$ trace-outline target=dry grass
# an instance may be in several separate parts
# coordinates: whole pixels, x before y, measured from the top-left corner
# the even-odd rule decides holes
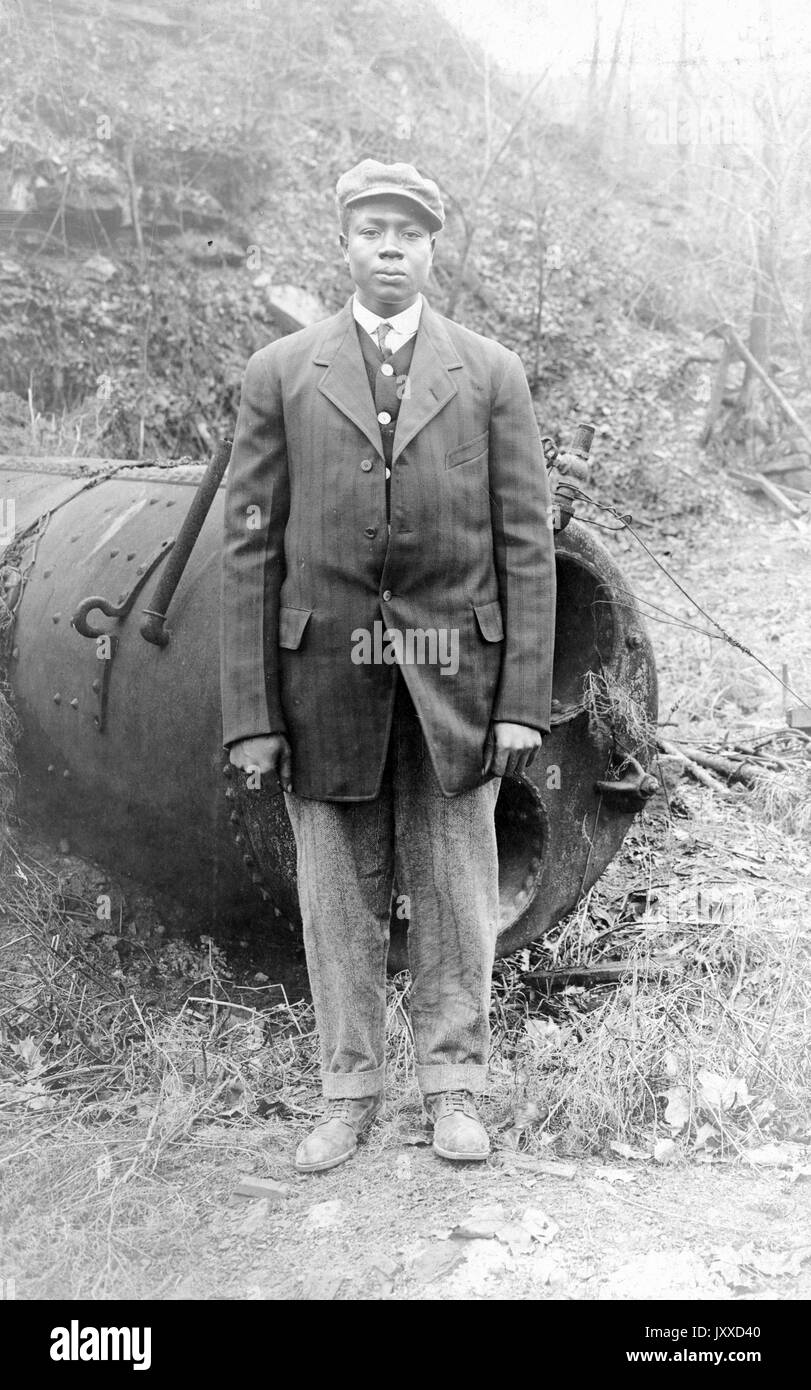
[[[702,1126],[712,1124],[713,1147],[723,1153],[738,1151],[765,1138],[808,1133],[809,1063],[807,1041],[811,1007],[808,948],[798,934],[761,931],[749,944],[750,973],[763,976],[763,986],[736,1000],[729,964],[705,966],[676,981],[646,980],[647,950],[642,946],[631,957],[638,970],[627,983],[588,1000],[588,1012],[582,1012],[584,990],[562,1002],[545,1029],[535,1013],[525,1024],[518,1054],[518,1078],[523,1091],[550,1111],[544,1130],[561,1138],[565,1152],[588,1153],[612,1140],[624,1140],[650,1153],[661,1136],[677,1138],[687,1152],[708,1142]],[[715,1105],[702,1088],[702,1071],[732,1082],[735,1094],[729,1106]],[[672,1127],[666,1119],[669,1092],[682,1091],[686,1118]],[[724,933],[717,933],[708,957],[725,949]],[[744,1082],[752,1103],[741,1103],[736,1081]]]
[[[44,413],[36,408],[30,389],[26,403],[12,393],[0,392],[0,426],[3,432],[4,452],[25,454],[30,457],[94,457],[109,452],[109,435],[115,412],[112,392],[106,396],[101,391],[91,394],[70,408],[64,408],[58,413]]]
[[[793,768],[779,775],[763,775],[757,779],[753,792],[752,805],[753,813],[764,822],[775,826],[789,834],[805,840],[811,839],[811,781],[807,772],[802,768]]]
[[[734,1155],[763,1142],[807,1137],[811,1131],[811,943],[807,929],[807,846],[750,819],[745,797],[726,809],[729,835],[706,845],[683,830],[680,848],[693,863],[678,877],[662,870],[666,856],[637,826],[625,848],[625,867],[617,864],[570,917],[540,947],[502,964],[495,988],[500,995],[498,1057],[519,1105],[529,1099],[544,1118],[520,1140],[531,1149],[554,1141],[562,1151],[580,1154],[619,1140],[650,1154],[660,1138],[674,1139],[679,1153]],[[557,966],[598,965],[603,958],[627,961],[630,973],[620,985],[576,983],[554,994],[526,979],[526,967],[548,966],[551,959]],[[687,793],[693,802],[713,805],[712,794],[698,788]],[[781,871],[767,877],[756,865],[780,863]]]
[[[656,730],[637,700],[633,698],[629,691],[606,673],[587,671],[584,678],[584,699],[589,719],[589,727],[592,737],[598,734],[608,735],[620,752],[634,755],[647,748],[651,749],[655,746]]]
[[[493,989],[493,1100],[504,1110],[529,1098],[549,1113],[532,1141],[555,1134],[570,1151],[596,1150],[612,1138],[647,1145],[674,1130],[664,1119],[668,1091],[686,1089],[690,1119],[674,1133],[691,1142],[703,1123],[715,1123],[720,1147],[801,1129],[808,1116],[811,971],[801,892],[779,881],[739,880],[726,853],[727,880],[718,882],[718,846],[696,853],[687,879],[662,871],[668,828],[654,825],[654,838],[638,824],[606,878],[544,942],[499,964]],[[290,1001],[280,985],[237,981],[223,952],[208,938],[196,943],[156,939],[121,958],[122,937],[96,920],[93,904],[64,903],[55,877],[7,850],[0,1006],[0,1108],[7,1119],[22,1115],[76,1132],[115,1128],[118,1132],[111,1172],[114,1186],[156,1174],[202,1125],[250,1126],[254,1116],[302,1122],[318,1108],[318,1046],[310,1004]],[[408,976],[390,982],[388,1016],[388,1084],[395,1107],[414,1094],[414,1048],[408,1009]],[[634,974],[618,986],[575,984],[553,994],[527,976],[534,966],[595,964],[615,957],[631,962]],[[745,1082],[752,1101],[710,1115],[696,1077],[703,1070]],[[785,856],[786,837],[760,829],[753,836],[761,858],[764,833]],[[742,807],[724,807],[735,844],[743,843],[734,823]],[[672,974],[647,976],[653,960],[672,964]],[[713,799],[697,788],[691,796]]]

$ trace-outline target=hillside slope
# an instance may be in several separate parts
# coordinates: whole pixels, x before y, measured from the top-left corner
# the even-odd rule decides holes
[[[248,353],[283,330],[272,303],[280,285],[308,291],[327,313],[341,304],[351,288],[338,249],[332,190],[339,173],[361,158],[408,159],[440,182],[448,213],[429,296],[442,312],[455,297],[455,317],[517,349],[525,361],[544,431],[566,433],[577,418],[595,417],[604,460],[644,441],[639,429],[656,430],[657,394],[685,350],[668,319],[637,312],[647,284],[641,263],[652,234],[648,207],[593,161],[575,135],[545,119],[543,89],[523,108],[523,93],[496,71],[424,0],[356,0],[349,8],[312,0],[294,7],[281,0],[248,10],[240,0],[178,4],[162,10],[98,0],[66,0],[59,8],[36,0],[9,8],[0,74],[7,95],[0,114],[0,282],[6,317],[0,328],[2,450],[130,456],[204,454],[232,425],[242,370]],[[513,128],[513,135],[481,190],[482,173]],[[454,283],[463,249],[472,238],[457,297]]]

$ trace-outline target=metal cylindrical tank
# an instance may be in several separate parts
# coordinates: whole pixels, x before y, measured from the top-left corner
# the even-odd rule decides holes
[[[21,815],[52,839],[67,839],[72,849],[185,904],[199,930],[211,931],[237,917],[267,924],[276,914],[298,924],[294,841],[280,790],[249,791],[242,774],[223,777],[219,696],[219,576],[224,490],[218,489],[170,605],[165,646],[145,642],[139,629],[200,479],[200,468],[167,468],[0,460],[1,495],[14,503],[14,531],[5,549],[5,589],[15,616],[8,675],[23,734],[18,750]],[[618,568],[588,530],[574,522],[556,536],[558,595],[552,732],[525,778],[503,780],[496,815],[500,864],[501,954],[538,938],[574,906],[616,853],[646,790],[640,782],[613,793],[609,784],[621,759],[609,729],[589,714],[585,688],[589,671],[627,695],[647,719],[656,718],[656,668],[644,625]],[[70,620],[87,596],[103,596],[114,616],[91,612],[92,624],[109,639],[81,636]],[[407,920],[398,894],[392,912],[392,962],[401,965]],[[628,750],[645,764],[650,748]]]

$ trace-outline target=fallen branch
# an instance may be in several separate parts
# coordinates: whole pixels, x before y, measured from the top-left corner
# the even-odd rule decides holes
[[[785,496],[781,489],[761,473],[752,475],[760,488],[772,501],[792,518],[799,518],[803,513],[799,508]]]
[[[646,962],[630,959],[615,961],[603,961],[592,966],[588,965],[559,966],[547,969],[537,969],[526,973],[523,978],[546,982],[552,987],[562,988],[572,981],[580,981],[588,985],[616,982],[632,976],[645,980],[658,980],[674,974],[683,974],[685,967],[684,962],[670,957],[658,957]]]
[[[659,737],[657,743],[659,750],[682,761],[686,769],[694,779],[717,794],[726,799],[733,799],[734,795],[717,778],[707,771],[675,745]]]
[[[742,341],[733,327],[726,322],[714,331],[721,335],[725,342],[728,342],[740,357],[759,378],[782,410],[786,417],[799,431],[807,442],[811,445],[811,432],[759,362]]]
[[[731,477],[744,482],[752,486],[760,488],[764,475],[748,473],[728,468],[727,474]],[[786,496],[811,502],[811,491],[790,486],[782,483],[771,485],[779,488],[780,492]]]
[[[754,787],[759,771],[751,764],[742,759],[737,761],[688,746],[685,753],[690,759],[701,767],[725,777],[729,781],[737,781],[749,787]]]
[[[803,516],[803,511],[788,498],[782,488],[774,483],[761,473],[757,473],[755,476],[763,492],[768,496],[793,519]]]

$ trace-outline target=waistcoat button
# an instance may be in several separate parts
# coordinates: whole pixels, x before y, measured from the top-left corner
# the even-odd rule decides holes
[[[378,413],[377,418],[380,423],[386,425],[390,424],[392,418],[390,413],[386,411],[382,411]]]
[[[394,368],[388,363],[386,363],[381,366],[380,370],[382,375],[389,376],[394,376]]]

